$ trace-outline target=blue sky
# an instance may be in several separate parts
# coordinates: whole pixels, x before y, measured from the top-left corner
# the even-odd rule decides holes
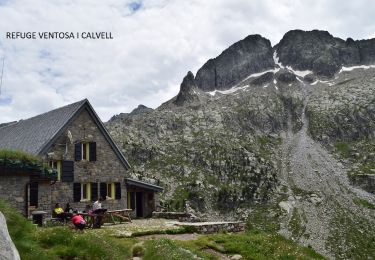
[[[155,108],[177,94],[183,77],[190,70],[194,73],[210,58],[217,56],[228,46],[250,34],[260,34],[271,40],[272,44],[276,44],[287,31],[293,29],[323,29],[338,37],[359,39],[375,37],[375,24],[373,20],[373,12],[375,5],[374,1],[281,0],[277,1],[267,0],[146,0],[142,1],[94,0],[73,1],[69,0],[50,1],[42,0],[0,0],[0,58],[5,56],[5,64],[2,94],[0,98],[0,123],[29,117],[84,98],[88,98],[104,122],[119,112],[129,112],[140,104]],[[92,32],[101,31],[112,32],[114,40],[10,40],[5,38],[7,31],[35,31]]]

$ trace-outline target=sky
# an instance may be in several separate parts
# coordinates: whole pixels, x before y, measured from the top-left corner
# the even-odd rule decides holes
[[[293,29],[311,30],[316,29],[327,30],[336,37],[359,39],[375,38],[375,25],[374,21],[375,1],[367,0],[346,1],[332,0],[187,0],[83,0],[79,1],[69,0],[0,0],[0,67],[4,57],[4,68],[0,99],[0,123],[24,119],[82,99],[88,98],[103,121],[107,121],[112,115],[131,111],[140,104],[154,108],[178,94],[180,83],[189,70],[195,73],[209,59],[217,56],[227,47],[251,34],[260,34],[270,40],[273,45],[277,44],[286,32]],[[6,32],[111,32],[113,39],[6,39]]]

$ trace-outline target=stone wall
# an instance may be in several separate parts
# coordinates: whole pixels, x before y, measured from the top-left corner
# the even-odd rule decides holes
[[[186,227],[192,228],[195,232],[205,234],[215,233],[222,232],[241,232],[245,230],[245,223],[243,222],[201,222],[199,223],[179,223],[178,225]]]
[[[9,204],[15,208],[21,213],[25,214],[26,192],[26,186],[30,179],[28,174],[22,175],[24,174],[4,173],[0,177],[0,198],[6,200]]]
[[[188,218],[192,215],[186,212],[152,212],[152,218],[156,218],[173,219],[177,219],[177,220],[181,218]]]
[[[38,182],[38,205],[37,209],[43,211],[47,211],[45,212],[49,213],[51,209],[51,192],[52,186],[50,182],[51,181],[44,181],[42,182]]]
[[[81,183],[86,183],[90,182],[97,183],[108,183],[117,182],[121,183],[121,200],[114,199],[103,201],[102,206],[109,209],[121,209],[126,208],[127,194],[124,179],[126,176],[126,170],[120,160],[95,123],[86,109],[78,115],[52,147],[49,152],[51,158],[45,158],[45,160],[53,159],[56,160],[69,160],[74,162],[74,182]],[[73,202],[73,182],[57,182],[52,186],[51,210],[56,202],[60,203],[63,208],[68,201],[72,207],[79,210],[83,210],[87,204],[93,204],[89,201]],[[96,142],[97,161],[74,161],[74,145],[70,143],[67,137],[68,131],[71,133],[74,141]]]

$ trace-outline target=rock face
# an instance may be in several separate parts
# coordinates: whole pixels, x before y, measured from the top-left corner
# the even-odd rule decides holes
[[[136,115],[149,112],[153,110],[152,108],[149,108],[141,104],[131,112],[130,115]]]
[[[123,119],[126,119],[132,116],[141,114],[146,113],[153,111],[153,109],[151,108],[149,108],[141,104],[131,112],[129,113],[121,113],[118,115],[114,115],[109,121],[109,122],[111,121]]]
[[[248,75],[270,69],[274,67],[272,48],[270,41],[259,35],[251,35],[234,44],[224,51],[218,57],[211,59],[198,70],[195,80],[199,88],[205,91],[228,89]]]
[[[194,77],[193,73],[189,71],[187,75],[184,77],[183,81],[180,86],[180,91],[177,96],[175,100],[173,102],[175,105],[180,106],[187,102],[192,102],[198,100],[197,93],[197,86]]]
[[[311,31],[294,30],[286,33],[280,42],[274,47],[281,63],[285,66],[290,66],[296,70],[311,70],[319,76],[331,77],[340,70],[342,65],[349,66],[363,64],[375,64],[375,43],[374,39],[368,40],[355,41],[349,38],[345,41],[339,38],[334,37],[326,31],[315,30]]]
[[[0,259],[5,260],[19,260],[20,258],[19,254],[12,240],[9,235],[7,227],[6,220],[3,214],[0,211]]]

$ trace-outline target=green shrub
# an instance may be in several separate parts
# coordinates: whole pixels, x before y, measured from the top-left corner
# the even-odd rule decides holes
[[[144,255],[145,251],[144,247],[142,245],[138,244],[136,245],[132,248],[132,253],[133,257],[139,257]]]

